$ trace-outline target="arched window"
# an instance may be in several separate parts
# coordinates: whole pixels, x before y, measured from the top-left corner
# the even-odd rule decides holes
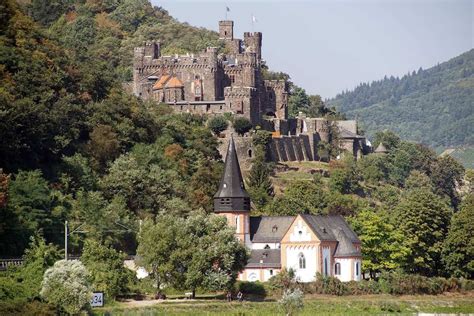
[[[336,263],[335,264],[335,275],[340,275],[341,273],[341,266],[339,262],[338,262]]]
[[[251,158],[252,158],[252,149],[249,149],[248,152],[248,157]]]
[[[299,268],[301,269],[305,269],[306,267],[306,262],[305,257],[303,253],[300,253],[299,256]]]
[[[267,243],[264,248],[265,249],[270,249],[270,247]]]
[[[236,230],[237,234],[239,231],[239,217],[238,214],[235,218],[235,222]]]
[[[356,262],[356,266],[355,273],[356,276],[359,276],[359,262]]]
[[[325,258],[324,261],[324,275],[327,276],[328,274],[328,267],[327,258]]]

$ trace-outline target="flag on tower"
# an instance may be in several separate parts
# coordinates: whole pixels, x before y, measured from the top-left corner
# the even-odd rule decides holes
[[[227,5],[226,8],[226,12],[230,12],[230,9]]]
[[[252,22],[254,23],[258,22],[257,21],[256,17],[252,14]]]

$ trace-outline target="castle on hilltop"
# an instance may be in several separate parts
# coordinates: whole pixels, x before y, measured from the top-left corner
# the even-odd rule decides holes
[[[288,86],[286,81],[278,80],[263,80],[262,75],[262,33],[258,32],[252,33],[248,32],[244,33],[244,40],[234,38],[233,21],[219,21],[219,37],[225,43],[224,53],[218,54],[218,48],[210,47],[200,54],[194,54],[167,56],[162,56],[159,41],[146,42],[144,46],[135,48],[134,54],[133,77],[133,93],[145,99],[150,99],[169,104],[177,112],[188,112],[202,114],[219,114],[230,113],[248,118],[254,126],[261,124],[263,116],[287,119]]]
[[[323,156],[319,144],[323,142],[330,142],[332,137],[331,131],[337,130],[339,145],[344,152],[348,152],[357,158],[370,151],[364,136],[357,135],[357,121],[333,121],[323,118],[309,118],[301,114],[296,118],[288,118],[288,83],[284,80],[264,80],[262,69],[266,66],[262,56],[262,32],[244,32],[244,40],[234,38],[233,21],[219,21],[219,37],[224,47],[221,54],[216,47],[210,47],[198,54],[162,56],[159,41],[150,41],[134,49],[133,76],[133,93],[140,98],[168,104],[176,113],[191,113],[212,116],[227,113],[248,118],[254,127],[259,126],[265,130],[272,132],[273,136],[268,148],[270,160],[279,161],[305,161],[320,160]],[[236,145],[240,160],[246,169],[251,159],[253,150],[250,136],[236,138]],[[220,149],[223,154],[229,140],[226,137]]]

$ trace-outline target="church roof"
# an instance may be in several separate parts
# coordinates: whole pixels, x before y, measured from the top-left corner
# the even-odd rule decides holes
[[[240,168],[236,151],[234,141],[232,136],[230,139],[226,157],[225,160],[224,170],[217,193],[214,196],[214,198],[249,198],[249,194],[245,190],[243,179]]]
[[[343,229],[339,229],[339,230],[335,232],[338,243],[334,256],[335,257],[356,257],[361,256],[361,254],[360,250],[356,249],[356,248],[351,240],[346,234]]]
[[[165,87],[168,88],[179,88],[183,87],[183,84],[177,77],[173,76],[166,82]]]
[[[360,241],[355,233],[347,223],[342,216],[338,215],[317,215],[301,214],[302,217],[315,233],[320,241],[338,241],[337,234],[342,229],[344,233],[349,239],[352,242],[360,243]]]
[[[281,268],[281,249],[259,249],[257,250],[255,249],[251,251],[250,257],[247,263],[246,268]]]
[[[250,217],[250,238],[252,242],[259,243],[279,243],[291,225],[294,220],[295,216],[262,216],[260,217]]]
[[[377,153],[388,153],[388,150],[382,142],[381,142],[375,150],[374,152]]]

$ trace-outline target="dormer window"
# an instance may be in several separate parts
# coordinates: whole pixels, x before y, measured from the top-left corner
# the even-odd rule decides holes
[[[278,228],[275,224],[272,228],[272,233],[274,233],[278,231]]]

